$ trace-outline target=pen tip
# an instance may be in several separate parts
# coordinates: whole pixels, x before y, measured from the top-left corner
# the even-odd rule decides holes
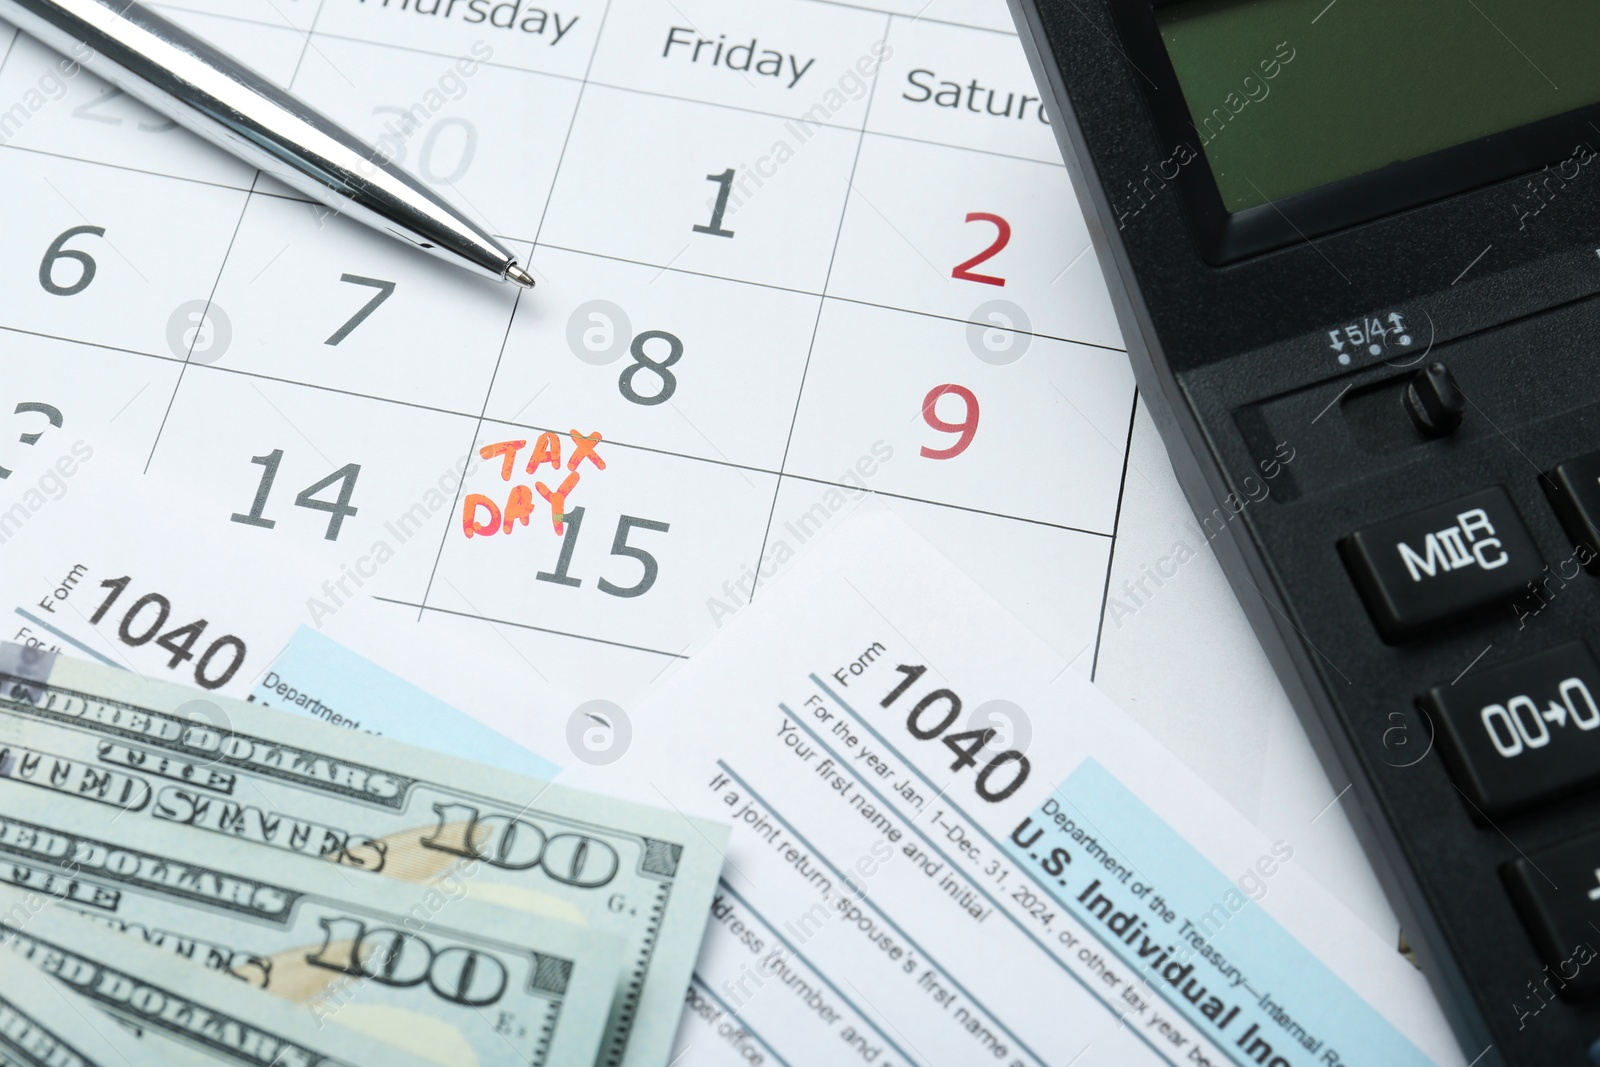
[[[535,286],[535,279],[528,273],[514,263],[506,269],[505,278],[509,281],[529,290]]]

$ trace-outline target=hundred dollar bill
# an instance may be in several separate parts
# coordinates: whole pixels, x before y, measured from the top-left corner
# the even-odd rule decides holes
[[[66,988],[17,960],[0,961],[0,1067],[166,1067],[133,1034]]]
[[[0,886],[0,973],[26,975],[28,962],[58,981],[86,1011],[99,1011],[119,1023],[149,1061],[172,1067],[430,1067],[426,1061],[331,1022],[322,1023],[299,1007],[87,921],[37,894]],[[80,1040],[91,1028],[82,1024],[68,1035]],[[132,1054],[112,1064],[140,1063]],[[56,1067],[58,1059],[42,1061]]]
[[[464,899],[483,862],[466,858],[429,886],[350,876],[329,863],[302,856],[272,854],[173,823],[116,816],[114,809],[35,794],[17,780],[0,775],[0,814],[0,833],[0,877],[95,919],[107,927],[309,1007],[318,1019],[330,1019],[448,1067],[591,1067],[597,1057],[621,959],[620,939],[532,913],[490,906]]]
[[[483,864],[468,892],[477,899],[582,922],[587,928],[623,938],[623,957],[599,1062],[610,1067],[655,1067],[666,1062],[721,865],[728,829],[724,825],[555,785],[166,683],[20,646],[0,644],[0,772],[37,791],[126,812],[118,818],[180,824],[268,855],[298,854],[322,858],[352,876],[374,873],[423,884],[465,858]]]

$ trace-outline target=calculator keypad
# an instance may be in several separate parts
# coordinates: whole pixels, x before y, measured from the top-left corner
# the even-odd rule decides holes
[[[1385,640],[1394,643],[1414,637],[1425,628],[1509,600],[1542,572],[1543,564],[1527,530],[1504,489],[1495,486],[1357,530],[1339,545],[1371,617]]]

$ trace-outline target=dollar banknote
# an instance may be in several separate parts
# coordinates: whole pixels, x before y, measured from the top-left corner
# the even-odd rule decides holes
[[[89,921],[36,894],[0,886],[0,970],[10,979],[26,982],[30,964],[65,988],[85,1012],[101,1012],[134,1043],[131,1052],[110,1062],[120,1067],[142,1056],[165,1067],[433,1067],[429,1062],[334,1023],[318,1020],[306,1010]],[[82,1021],[65,1035],[76,1044],[92,1033],[105,1037],[111,1030]],[[43,1062],[52,1067],[71,1065],[64,1051]],[[114,1036],[112,1050],[125,1048]]]
[[[622,938],[624,952],[598,1063],[613,1067],[660,1067],[668,1055],[722,862],[728,830],[716,823],[575,790],[170,684],[20,646],[0,644],[0,773],[31,790],[122,813],[117,818],[176,824],[267,856],[299,855],[319,858],[352,877],[381,875],[423,885],[464,859],[481,861],[481,871],[468,887],[471,898],[567,920]]]
[[[0,1067],[166,1067],[153,1052],[119,1024],[60,984],[13,958],[0,963]]]
[[[116,936],[128,935],[279,996],[305,1004],[315,1014],[384,1040],[401,1040],[409,1052],[449,1067],[592,1067],[612,1002],[621,951],[619,939],[534,913],[491,906],[467,899],[467,889],[484,864],[464,859],[428,886],[350,876],[332,864],[302,856],[272,855],[174,823],[117,817],[115,810],[32,793],[16,780],[0,776],[0,877],[96,920]]]

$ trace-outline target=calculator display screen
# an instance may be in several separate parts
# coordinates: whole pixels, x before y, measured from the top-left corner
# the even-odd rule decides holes
[[[1563,0],[1182,0],[1156,7],[1157,22],[1193,124],[1227,212],[1235,212],[1600,102],[1600,63],[1594,52],[1600,37],[1600,3]]]

